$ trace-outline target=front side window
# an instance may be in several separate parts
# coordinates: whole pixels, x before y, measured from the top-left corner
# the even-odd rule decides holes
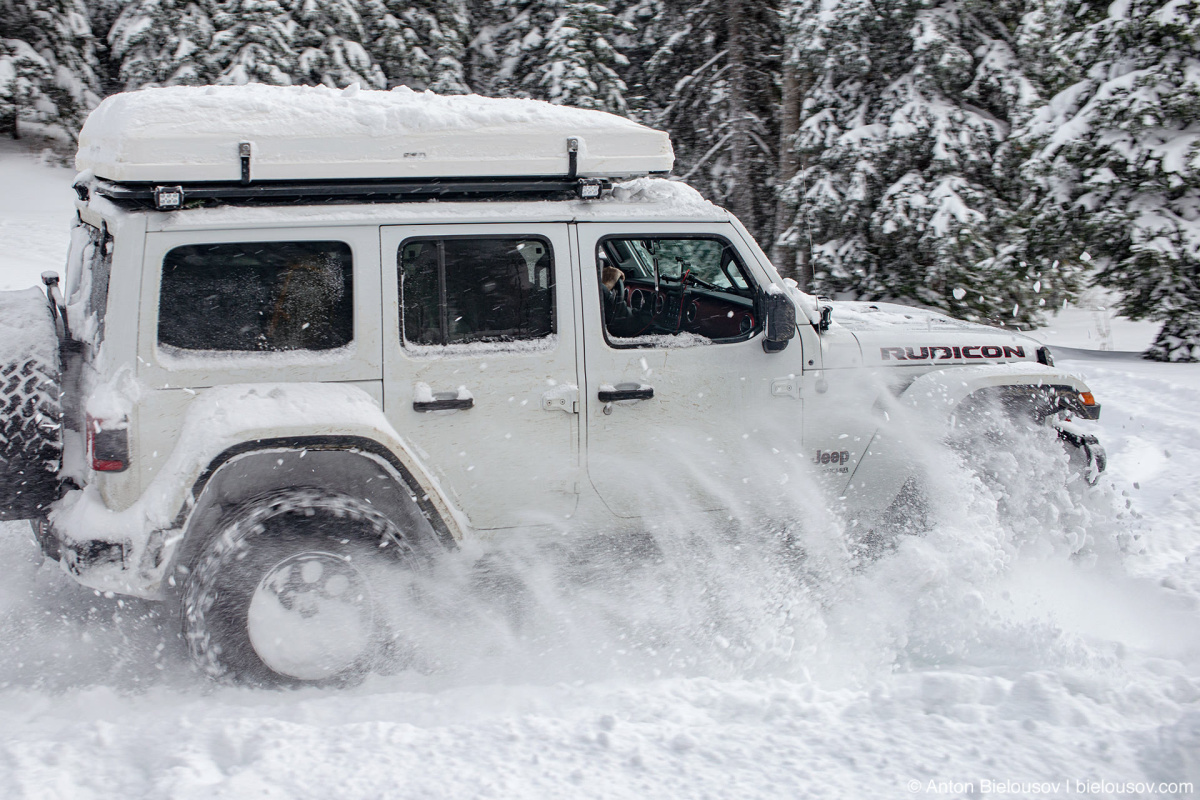
[[[399,248],[398,259],[404,342],[413,345],[443,345],[479,342],[506,342],[543,338],[554,332],[554,279],[552,251],[548,240],[530,237],[446,238],[407,239]]]
[[[189,245],[171,249],[164,258],[159,310],[158,343],[185,350],[261,352],[334,349],[349,344],[353,337],[353,284],[351,247],[344,242],[265,242]]]
[[[663,336],[675,336],[691,343],[743,341],[762,329],[756,306],[757,292],[742,261],[728,241],[716,237],[612,236],[598,242],[597,262],[607,338],[617,346],[664,346]]]

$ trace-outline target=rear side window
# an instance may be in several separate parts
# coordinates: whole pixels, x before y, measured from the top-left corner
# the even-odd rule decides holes
[[[264,242],[191,245],[174,248],[164,258],[159,308],[158,343],[186,350],[217,351],[252,351],[329,350],[349,344],[353,336],[352,249],[344,242],[320,241],[316,242]]]
[[[403,310],[403,336],[406,343],[417,345],[440,345],[479,342],[508,342],[546,337],[554,332],[553,304],[554,286],[553,255],[548,240],[534,237],[493,237],[485,238],[433,238],[411,239],[400,245],[399,256],[401,306]]]

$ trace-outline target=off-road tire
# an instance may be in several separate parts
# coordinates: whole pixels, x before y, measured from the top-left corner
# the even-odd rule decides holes
[[[62,457],[62,413],[57,339],[45,296],[35,289],[22,292],[0,292],[0,313],[20,319],[45,313],[46,324],[17,338],[17,348],[7,351],[0,341],[0,520],[31,519],[45,516],[48,506],[58,498],[60,491],[59,473]],[[37,302],[41,309],[30,307]]]
[[[316,489],[290,489],[247,502],[230,514],[189,571],[181,603],[183,631],[191,656],[200,669],[213,678],[252,686],[341,685],[354,682],[387,659],[391,641],[382,612],[375,615],[377,628],[372,635],[372,646],[356,662],[335,675],[315,680],[304,680],[274,671],[256,651],[248,626],[252,599],[264,576],[283,561],[299,553],[320,551],[355,564],[388,562],[407,568],[421,568],[427,555],[409,542],[394,524],[365,501]],[[369,601],[379,603],[377,595]]]

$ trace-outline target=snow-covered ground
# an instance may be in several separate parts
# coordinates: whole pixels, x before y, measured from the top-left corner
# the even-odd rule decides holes
[[[594,554],[586,575],[558,550],[525,543],[490,545],[527,590],[526,625],[512,630],[481,601],[464,595],[462,618],[446,625],[437,670],[376,677],[352,689],[275,692],[215,687],[190,668],[169,612],[150,603],[104,597],[78,587],[51,562],[41,564],[22,524],[0,525],[0,798],[74,798],[883,797],[1169,796],[1180,781],[1200,787],[1200,529],[1200,365],[1151,364],[1123,354],[1070,350],[1058,359],[1087,376],[1104,408],[1101,427],[1112,465],[1098,492],[1055,490],[1063,466],[1050,456],[1022,450],[976,455],[1007,476],[1003,496],[946,453],[929,532],[902,540],[896,551],[867,564],[838,561],[821,524],[800,535],[808,558],[781,564],[771,527],[655,532],[660,557],[636,565],[620,554]],[[40,166],[10,146],[0,153],[0,289],[24,288],[64,259],[71,171]],[[1067,348],[1138,350],[1148,343],[1154,329],[1114,319],[1108,310],[1068,309],[1041,336]]]

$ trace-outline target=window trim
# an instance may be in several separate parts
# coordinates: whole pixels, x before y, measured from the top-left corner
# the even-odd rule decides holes
[[[737,336],[708,340],[715,345],[735,344],[752,340],[764,331],[762,315],[759,310],[763,290],[749,266],[746,258],[728,237],[715,232],[659,233],[646,232],[642,233],[607,233],[596,239],[596,252],[592,256],[596,273],[601,317],[600,327],[606,345],[616,350],[643,349],[667,349],[651,343],[640,343],[622,338],[610,336],[604,314],[603,284],[599,281],[599,262],[596,255],[606,242],[615,239],[696,239],[717,241],[730,250],[738,260],[741,272],[753,294],[749,297],[730,293],[751,301],[755,324],[749,332]],[[676,334],[663,334],[663,336],[675,336]]]
[[[549,237],[542,233],[517,233],[422,235],[408,236],[400,240],[396,247],[396,262],[397,292],[399,319],[398,334],[401,348],[414,354],[436,353],[454,355],[456,349],[483,344],[500,351],[529,349],[531,343],[544,343],[548,346],[556,340],[558,331],[557,288],[558,278],[555,249]],[[499,240],[522,241],[536,240],[545,246],[549,255],[550,331],[540,336],[508,340],[477,339],[464,342],[448,342],[449,315],[444,242],[451,240],[495,241]],[[412,342],[406,336],[403,261],[403,248],[416,241],[432,241],[437,243],[439,307],[438,312],[442,342],[435,344]]]

